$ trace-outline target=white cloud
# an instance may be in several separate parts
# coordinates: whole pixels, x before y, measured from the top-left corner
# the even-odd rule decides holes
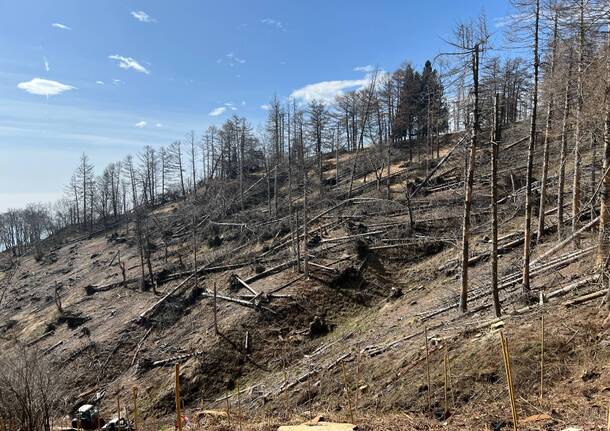
[[[124,69],[132,69],[138,72],[148,74],[151,72],[134,59],[130,57],[126,57],[114,54],[116,55],[109,56],[109,59],[117,61],[120,67]]]
[[[161,123],[156,123],[155,127],[159,128],[163,127],[163,124]]]
[[[370,73],[374,71],[375,69],[375,67],[374,66],[369,64],[369,65],[362,66],[358,66],[353,69],[353,71],[366,73]]]
[[[369,83],[369,77],[358,80],[343,80],[325,81],[307,85],[292,92],[290,98],[299,99],[305,102],[309,102],[314,100],[318,100],[328,104],[332,104],[337,96],[342,94],[346,90],[358,90],[363,88]]]
[[[233,67],[239,64],[243,64],[246,63],[246,60],[238,57],[232,52],[231,52],[222,57],[216,60],[218,64],[224,63],[230,66],[231,67]]]
[[[113,79],[113,82],[112,80],[113,85],[117,86],[121,84],[123,82],[119,79]]]
[[[246,101],[244,100],[242,100],[241,103],[242,106],[246,106]]]
[[[50,71],[50,66],[48,61],[46,57],[43,58],[44,63],[44,67],[47,73],[48,72]]]
[[[156,22],[156,19],[155,19],[151,17],[145,12],[140,10],[141,11],[132,11],[131,14],[134,18],[141,22],[152,23]]]
[[[17,87],[31,94],[49,96],[58,95],[64,92],[76,89],[75,87],[55,81],[38,78],[35,78],[29,81],[18,83]]]
[[[226,110],[226,107],[222,106],[223,107],[218,107],[212,110],[209,114],[209,116],[213,116],[214,117],[222,115]]]
[[[60,23],[54,23],[53,22],[52,27],[64,30],[72,30],[72,28]]]
[[[100,85],[104,85],[105,84],[104,81],[98,80],[97,82],[96,80],[96,84]]]
[[[270,110],[271,109],[271,105],[267,104],[262,104],[264,105],[260,105],[260,108],[266,111]]]
[[[145,121],[141,121],[137,123],[136,122],[135,127],[141,128],[144,128],[147,124],[147,122]]]
[[[512,14],[500,17],[493,18],[494,26],[497,28],[501,28],[513,25],[516,23],[521,23],[525,22],[532,21],[532,17],[531,14],[523,13],[516,14]]]
[[[260,21],[261,23],[277,28],[277,29],[282,31],[286,31],[286,30],[282,22],[271,18],[265,18]]]

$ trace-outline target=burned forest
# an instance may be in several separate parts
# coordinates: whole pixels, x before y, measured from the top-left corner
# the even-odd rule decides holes
[[[471,11],[469,19],[455,24],[437,52],[429,52],[422,65],[406,61],[392,71],[370,66],[359,85],[325,98],[269,97],[262,122],[244,115],[230,102],[217,109],[219,123],[187,132],[165,146],[148,144],[100,167],[96,161],[109,159],[83,152],[65,179],[61,197],[51,204],[34,203],[0,213],[0,430],[318,430],[610,430],[610,3],[606,0],[511,0],[511,14],[499,21]],[[231,52],[217,62],[232,71],[245,62]],[[130,58],[110,56],[121,68],[139,70]],[[142,11],[132,16],[140,22],[161,25]],[[282,32],[282,23],[262,20],[263,24]]]

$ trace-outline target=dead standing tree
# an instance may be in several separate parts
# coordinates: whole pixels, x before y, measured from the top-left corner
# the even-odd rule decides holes
[[[524,227],[524,241],[522,271],[523,277],[523,292],[529,292],[530,288],[530,274],[531,232],[532,198],[533,166],[534,153],[536,142],[538,97],[539,73],[539,66],[540,62],[539,49],[540,9],[540,0],[514,0],[514,5],[524,12],[527,17],[531,17],[534,23],[533,32],[533,76],[532,105],[530,123],[530,129],[527,162],[525,202]],[[525,33],[530,32],[531,23],[528,22],[528,28]]]
[[[501,308],[498,290],[498,218],[497,175],[497,169],[498,148],[501,137],[501,127],[500,94],[496,93],[494,101],[494,126],[492,135],[491,166],[491,177],[492,233],[491,267],[491,287],[494,310],[497,317],[501,317]]]
[[[606,76],[605,83],[605,101],[604,141],[601,198],[599,229],[598,248],[597,262],[603,272],[602,278],[607,286],[608,284],[608,279],[606,271],[608,263],[608,254],[610,239],[610,228],[609,224],[610,214],[610,8],[609,10],[607,19],[608,33],[606,47],[605,72]],[[607,307],[610,312],[610,290],[609,288],[606,300]],[[608,5],[610,7],[610,0]]]
[[[471,227],[471,211],[473,195],[474,177],[476,162],[476,151],[480,134],[479,81],[479,67],[481,54],[484,50],[489,38],[485,17],[480,17],[477,22],[459,25],[455,32],[455,42],[449,44],[458,50],[440,55],[457,57],[460,61],[455,66],[454,73],[462,75],[470,73],[472,80],[472,108],[471,137],[468,154],[465,183],[463,213],[461,271],[461,289],[459,307],[462,312],[467,312],[468,292],[468,277],[469,243]]]
[[[545,217],[547,194],[547,187],[549,164],[549,149],[555,112],[555,83],[554,81],[557,61],[558,41],[558,29],[559,15],[558,8],[554,6],[553,17],[553,38],[551,44],[551,62],[549,68],[548,75],[546,78],[550,80],[550,85],[547,86],[547,115],[544,135],[543,150],[543,160],[540,193],[540,200],[538,220],[538,230],[536,242],[540,242],[545,230]]]

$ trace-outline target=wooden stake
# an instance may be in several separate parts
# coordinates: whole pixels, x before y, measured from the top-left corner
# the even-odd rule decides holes
[[[283,391],[284,395],[284,400],[285,418],[287,419],[289,418],[288,409],[289,411],[288,402],[288,374],[286,370],[286,366],[284,364],[284,386],[285,390]]]
[[[545,329],[544,314],[541,317],[541,345],[540,368],[540,400],[542,403],[544,396],[544,361],[545,339]]]
[[[175,366],[175,392],[176,414],[176,420],[177,420],[176,424],[178,431],[182,431],[181,405],[179,376],[180,374],[180,365],[177,363]]]
[[[343,379],[344,381],[344,388],[348,404],[350,419],[351,423],[354,423],[354,417],[352,405],[348,387],[347,375],[345,369],[345,364],[343,360],[341,363]]]
[[[239,380],[236,381],[237,392],[238,412],[238,418],[239,430],[241,431],[242,429],[242,413],[241,406],[240,389]]]
[[[512,371],[510,362],[510,358],[507,341],[503,333],[504,332],[500,332],[502,351],[507,380],[507,384],[509,392],[509,396],[511,405],[511,409],[513,421],[513,430],[517,431],[518,420],[514,390],[512,376]]]
[[[360,348],[356,356],[356,388],[355,403],[355,407],[357,408],[359,404],[359,391],[361,378],[360,377]]]
[[[429,354],[428,337],[427,326],[425,326],[424,331],[425,341],[426,361],[427,383],[427,394],[428,410],[432,409],[431,408],[431,382],[430,371]]]
[[[216,282],[214,282],[213,289],[213,306],[214,326],[215,334],[217,335],[219,334],[217,318],[217,287]]]
[[[140,431],[139,422],[139,416],[137,400],[138,392],[137,387],[133,386],[133,399],[134,419],[134,423],[135,429],[136,431]]]
[[[229,398],[230,398],[228,394],[228,389],[225,394],[226,409],[228,424],[229,424],[229,428],[231,428],[231,424],[230,407],[230,402]]]
[[[445,344],[444,363],[444,418],[448,417],[449,410],[448,405],[448,388],[449,384],[448,367],[448,356],[447,347]]]

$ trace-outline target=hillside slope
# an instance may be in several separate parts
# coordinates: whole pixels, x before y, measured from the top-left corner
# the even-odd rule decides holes
[[[318,414],[341,421],[354,421],[364,429],[510,429],[512,421],[500,346],[500,329],[508,339],[519,418],[525,421],[520,429],[604,429],[610,396],[610,334],[601,327],[606,315],[597,306],[604,291],[594,270],[595,230],[585,230],[577,247],[571,242],[551,253],[558,244],[555,212],[549,212],[544,240],[533,247],[532,296],[522,296],[519,275],[522,249],[523,191],[520,186],[525,170],[524,132],[517,127],[506,134],[500,152],[501,282],[502,322],[494,318],[489,290],[489,157],[486,144],[479,148],[474,207],[469,313],[462,315],[456,309],[460,286],[459,261],[463,192],[464,141],[458,136],[450,136],[431,166],[444,162],[425,184],[426,164],[422,153],[409,162],[406,149],[393,148],[388,201],[385,171],[372,170],[375,149],[340,156],[339,184],[325,186],[321,194],[313,180],[308,186],[308,278],[296,268],[299,256],[304,267],[303,248],[295,255],[296,236],[303,237],[301,209],[299,224],[288,216],[288,184],[286,172],[280,174],[277,212],[267,202],[264,172],[252,172],[245,208],[219,216],[202,191],[199,196],[153,208],[148,220],[158,292],[139,287],[140,262],[134,221],[125,221],[108,230],[46,248],[42,258],[27,255],[6,263],[1,280],[5,293],[0,308],[2,349],[11,349],[19,339],[53,362],[65,401],[64,416],[85,402],[100,402],[105,417],[115,413],[117,396],[127,403],[133,386],[139,387],[139,405],[149,430],[161,423],[171,427],[174,404],[174,364],[181,364],[181,392],[186,414],[207,429],[237,429],[237,384],[244,429],[276,429],[278,424],[302,422]],[[540,399],[541,316],[545,316],[544,393]],[[230,405],[229,417],[197,415],[202,409],[225,410]],[[324,160],[325,178],[335,179],[335,158]],[[293,184],[293,206],[301,208],[304,193]],[[213,290],[217,290],[219,335],[215,334]],[[568,301],[598,292],[592,300],[573,305]],[[586,226],[595,215],[584,210],[579,225]],[[348,199],[352,162],[357,173]],[[127,283],[123,283],[118,260],[125,264]],[[590,154],[583,151],[584,165],[590,164]],[[559,162],[551,159],[551,177]]]

